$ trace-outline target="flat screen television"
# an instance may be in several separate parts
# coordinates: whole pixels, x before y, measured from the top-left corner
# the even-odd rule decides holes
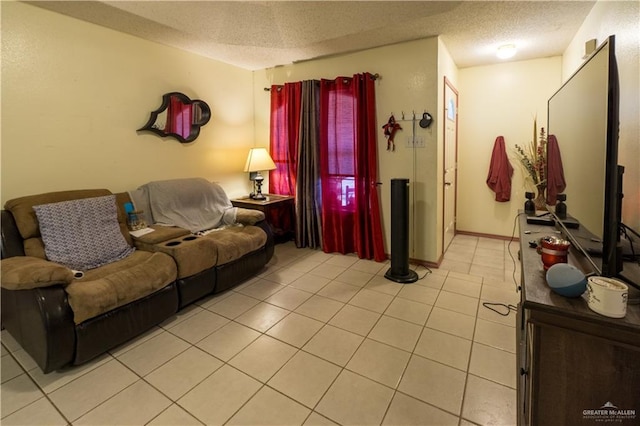
[[[619,230],[621,223],[622,176],[623,168],[618,165],[619,95],[619,82],[615,51],[615,35],[606,39],[548,101],[548,134],[556,136],[562,160],[564,173],[567,213],[580,223],[579,229],[563,229],[570,241],[586,255],[596,269],[596,274],[611,277],[618,275],[622,269],[622,257],[619,246]],[[584,227],[594,235],[589,238],[584,238]],[[550,211],[555,215],[551,206]]]

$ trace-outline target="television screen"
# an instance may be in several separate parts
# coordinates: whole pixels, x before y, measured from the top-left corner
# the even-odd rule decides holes
[[[548,134],[556,136],[562,160],[566,188],[564,192],[566,196],[567,213],[578,221],[581,227],[588,229],[594,236],[587,241],[575,241],[584,246],[592,248],[591,254],[598,252],[600,259],[597,274],[614,277],[619,271],[621,260],[616,252],[620,214],[617,158],[619,102],[618,80],[615,56],[614,36],[610,36],[563,85],[548,101]]]
[[[566,185],[567,203],[570,207],[570,214],[577,219],[601,240],[603,235],[605,192],[607,92],[608,58],[606,45],[556,94],[549,100],[549,133],[556,136],[561,153]]]

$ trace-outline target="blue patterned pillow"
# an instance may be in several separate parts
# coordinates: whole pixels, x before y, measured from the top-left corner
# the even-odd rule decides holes
[[[99,267],[124,258],[131,254],[135,250],[126,241],[121,232],[117,217],[117,209],[114,195],[100,197],[88,198],[33,206],[38,219],[40,231],[45,247],[45,253],[48,259],[73,269],[82,271]]]

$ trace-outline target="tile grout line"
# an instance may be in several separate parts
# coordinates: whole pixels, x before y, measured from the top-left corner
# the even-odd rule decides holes
[[[408,360],[401,373],[396,386],[394,387],[392,396],[382,418],[382,422],[387,416],[390,408],[399,390],[401,384],[410,362],[415,353],[415,350],[424,332],[426,324],[433,311],[433,306],[429,312],[425,321],[425,325],[421,329],[420,334],[411,352]],[[436,297],[436,302],[439,295],[439,291]],[[435,307],[435,300],[434,305]]]
[[[473,355],[475,334],[477,329],[477,313],[476,316],[476,321],[474,321],[474,328],[472,336],[472,343],[469,352],[469,357],[466,370],[464,387],[463,388],[463,394],[460,407],[460,423],[464,419],[465,421],[464,415],[465,399],[466,401],[469,380],[470,368]],[[480,304],[480,299],[478,299],[478,304]],[[484,277],[482,283],[484,286]]]
[[[12,352],[8,350],[4,344],[2,344],[8,352],[8,356],[11,356],[14,361],[21,369],[24,372],[8,381],[13,380],[23,374],[30,380],[41,393],[42,395],[49,403],[60,415],[67,423],[68,425],[72,424],[69,420],[52,401],[49,396],[31,376],[24,368],[20,362],[15,357]],[[41,397],[30,403],[14,411],[7,415],[2,414],[2,418],[5,418],[18,412],[25,408],[29,407],[34,403],[41,399]]]
[[[356,349],[351,355],[346,363],[344,367],[340,366],[341,370],[336,377],[329,386],[325,392],[319,400],[314,406],[307,418],[312,414],[319,403],[326,394],[326,393],[333,385],[338,376],[345,370],[353,373],[359,376],[380,384],[384,387],[385,385],[351,370],[347,369],[346,366],[353,358],[356,352],[361,348],[364,341],[369,338],[371,332],[381,320],[383,315],[385,315],[388,310],[390,305],[396,300],[400,299],[412,301],[418,303],[422,303],[416,301],[413,299],[409,299],[402,297],[398,296],[398,292],[394,295],[368,288],[370,289],[367,290],[374,291],[377,293],[384,294],[392,296],[391,300],[387,305],[383,312],[371,311],[370,309],[355,305],[351,305],[349,302],[358,294],[356,292],[349,300],[345,302],[339,301],[343,306],[336,312],[327,320],[323,322],[323,326],[310,337],[305,344],[309,342],[321,329],[328,325],[332,325],[332,326],[344,331],[351,333],[353,332],[344,328],[330,324],[329,323],[344,307],[348,305],[367,310],[374,313],[379,314],[379,316],[373,325],[370,329],[366,336],[359,335],[360,337],[364,337]],[[281,366],[278,369],[274,374],[270,376],[270,377],[267,381],[263,383],[259,390],[256,393],[266,386],[282,394],[282,393],[268,385],[267,382],[277,374],[295,355],[302,351],[306,352],[300,347],[294,346],[288,343],[274,337],[266,334],[268,331],[274,327],[280,322],[292,314],[296,310],[292,310],[278,306],[281,309],[285,309],[289,312],[285,316],[266,330],[264,331],[259,331],[263,337],[265,335],[293,347],[296,348],[296,352]],[[164,327],[158,326],[163,332],[167,332],[173,336],[177,337],[182,340],[186,342],[189,346],[183,351],[173,357],[169,360],[163,363],[150,372],[149,374],[154,371],[160,368],[168,362],[183,353],[187,350],[193,347],[210,355],[217,359],[214,355],[210,354],[197,346],[198,342],[199,342],[221,329],[224,325],[220,327],[208,334],[197,342],[193,343],[187,341],[183,339],[179,336],[171,332],[170,328],[166,329]],[[148,384],[154,389],[161,393],[163,395],[167,397],[171,404],[160,413],[157,414],[154,418],[161,414],[163,412],[167,410],[170,406],[174,404],[181,407],[177,402],[170,398],[161,391],[154,386],[147,382],[146,379],[135,372],[128,367],[117,357],[109,352],[109,356],[113,359],[115,359],[124,366],[131,371],[138,377]],[[415,349],[420,339],[425,332],[425,328],[430,328],[426,324],[433,311],[435,304],[433,306],[432,304],[424,324],[420,324],[421,328],[418,338],[413,346],[413,348],[409,355],[413,356],[420,356],[415,353]],[[393,393],[388,405],[387,406],[382,418],[386,417],[387,413],[396,394],[398,393],[405,394],[397,389],[397,388],[402,380],[406,371],[409,362],[407,362],[399,379],[398,384],[394,389],[393,387]],[[461,411],[464,404],[464,397],[466,393],[468,383],[468,379],[469,375],[474,375],[469,372],[471,360],[471,356],[473,349],[470,350],[469,360],[467,364],[467,369],[465,379],[465,385],[463,393],[463,398],[462,402]],[[226,364],[233,368],[238,370],[227,362],[229,361],[222,361],[222,365],[217,369],[209,375],[197,383],[188,390],[185,394],[189,392],[213,374]],[[472,348],[474,340],[477,329],[478,316],[479,312],[479,306],[477,306],[474,325],[473,336],[471,340],[472,344]],[[327,297],[323,296],[317,294],[320,291],[328,285],[333,282],[335,282],[335,278],[326,283],[323,287],[317,291],[312,293],[305,290],[297,289],[299,290],[307,292],[320,297]],[[90,410],[88,412],[100,406],[117,395],[124,390],[130,387],[132,385],[129,385],[112,396],[106,400],[97,405]],[[284,287],[284,288],[277,291],[269,296],[270,297],[278,293],[288,287],[294,288],[296,287],[291,286],[291,283],[284,284],[279,282],[275,282],[275,283]],[[367,283],[371,282],[371,280],[380,275],[376,273],[377,274],[372,274],[371,278],[362,286],[358,292],[366,288]],[[297,260],[301,260],[308,257],[312,256],[312,254],[309,254],[305,256],[300,256],[299,259],[294,259],[286,264],[291,264]],[[393,318],[400,321],[415,325],[415,323],[406,320],[401,318],[397,318],[387,315],[388,317]],[[246,325],[236,322],[235,319],[230,319],[220,315],[223,318],[229,320],[225,325],[233,321],[245,327],[247,327]],[[215,312],[210,311],[211,306],[205,308],[204,306],[198,305],[199,308],[213,313]],[[38,389],[40,389],[44,395],[48,399],[47,395],[41,387],[36,383],[35,383]],[[445,283],[438,289],[438,296],[436,297],[436,301],[442,290]],[[12,356],[23,371],[25,371],[23,367],[12,354]],[[265,301],[266,300],[256,299],[260,302],[264,302],[273,306],[277,306]],[[302,315],[308,318],[311,318],[317,321],[317,318],[309,317],[303,314],[297,312],[298,315]],[[379,342],[382,344],[395,348],[395,346],[387,344],[389,343]],[[300,403],[294,399],[284,394],[283,395],[292,400],[300,404]],[[188,316],[190,317],[185,318],[181,321],[175,324],[176,325],[186,320],[192,316]],[[244,296],[253,298],[254,297],[238,292],[238,294],[242,294]],[[462,416],[462,410],[458,417],[461,422]],[[225,299],[223,299],[211,305],[213,306],[218,303],[222,302]],[[347,271],[354,265],[352,264],[344,270]],[[33,378],[28,374],[27,375],[32,382],[34,382]],[[304,271],[301,277],[302,277],[310,272],[305,272]],[[49,400],[50,403],[59,411],[57,407]],[[481,301],[481,295],[478,299],[478,305]],[[245,404],[253,398],[254,394],[245,403]],[[91,370],[78,377],[84,376],[84,374],[88,374]],[[238,352],[239,353],[246,348],[246,346]],[[75,377],[70,383],[78,379]],[[336,301],[335,299],[327,298],[327,299]],[[437,408],[444,411],[442,408],[436,407]],[[358,271],[360,272],[369,273],[364,271]],[[454,311],[453,312],[459,313],[461,312]],[[190,415],[194,415],[187,411]],[[232,418],[235,413],[229,418]],[[281,269],[286,267],[284,265]],[[443,332],[443,333],[450,334],[450,333]],[[64,387],[66,385],[69,383],[65,383]],[[63,414],[63,419],[64,417],[66,421],[66,416],[65,418]],[[81,417],[86,414],[85,412]],[[354,334],[358,335],[358,333],[354,333]],[[371,339],[377,342],[377,340]],[[488,380],[493,382],[492,380],[488,379]],[[501,383],[497,383],[503,386]],[[295,308],[297,309],[300,305]],[[316,355],[311,354],[315,357]],[[277,271],[272,271],[273,273]],[[426,306],[430,305],[424,304]],[[442,309],[447,309],[446,307]],[[244,374],[248,374],[243,372],[242,372]],[[252,342],[256,340],[254,339]],[[503,349],[497,348],[501,350]],[[301,404],[303,406],[305,404]]]

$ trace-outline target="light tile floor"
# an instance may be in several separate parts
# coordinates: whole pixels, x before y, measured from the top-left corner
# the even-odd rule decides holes
[[[453,240],[439,269],[416,268],[421,280],[412,284],[398,284],[382,277],[390,265],[296,247],[291,243],[276,246],[276,254],[263,273],[228,292],[204,299],[138,338],[89,363],[44,375],[6,331],[2,331],[1,418],[2,425],[111,425],[292,424],[515,425],[516,419],[515,311],[504,317],[484,307],[482,302],[517,304],[519,298],[513,276],[519,277],[518,269],[508,252],[517,253],[518,243],[460,235]]]

